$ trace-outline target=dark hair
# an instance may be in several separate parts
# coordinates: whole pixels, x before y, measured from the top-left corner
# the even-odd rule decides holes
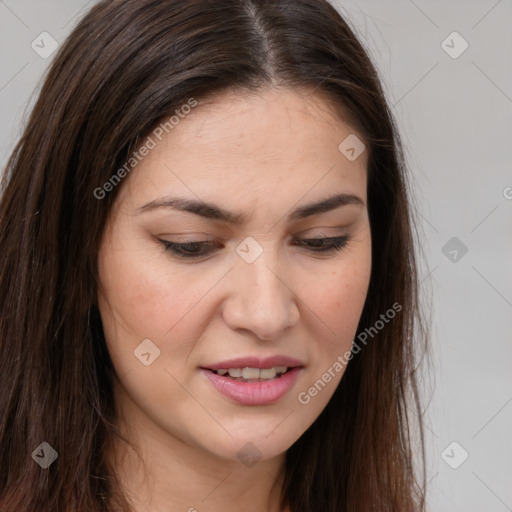
[[[400,140],[374,66],[348,24],[326,0],[104,0],[92,8],[57,52],[24,132],[5,169],[0,208],[0,488],[0,507],[3,512],[106,511],[114,503],[128,511],[114,471],[104,457],[116,431],[112,393],[113,368],[107,351],[97,305],[99,245],[110,210],[121,184],[100,200],[94,195],[125,162],[144,137],[162,120],[192,98],[200,102],[228,90],[255,91],[269,86],[308,89],[327,98],[364,137],[368,152],[368,203],[372,241],[372,270],[368,294],[357,333],[374,324],[393,303],[403,306],[399,314],[354,356],[332,398],[316,421],[288,450],[282,500],[295,512],[348,512],[383,511],[404,512],[424,510],[425,489],[423,431],[419,422],[420,453],[414,454],[409,415],[411,402],[417,416],[421,415],[416,373],[418,349],[424,354],[427,340],[419,304],[413,218]],[[58,451],[58,458],[47,472],[32,461],[31,452],[44,440]],[[412,464],[416,454],[422,462],[423,476],[418,478]]]

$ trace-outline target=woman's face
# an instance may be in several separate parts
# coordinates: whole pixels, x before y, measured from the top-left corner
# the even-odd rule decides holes
[[[269,89],[254,95],[227,94],[210,103],[197,106],[166,134],[152,137],[155,145],[121,184],[99,253],[100,288],[99,304],[108,349],[120,383],[115,388],[117,402],[129,426],[164,443],[179,443],[221,459],[266,459],[284,452],[302,435],[324,409],[340,381],[367,294],[371,268],[371,242],[366,193],[366,152],[354,146],[353,130],[334,116],[325,99],[288,90]],[[333,238],[339,249],[320,251],[322,238]]]

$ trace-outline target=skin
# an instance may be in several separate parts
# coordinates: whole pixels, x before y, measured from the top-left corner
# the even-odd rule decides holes
[[[371,236],[366,202],[367,164],[366,152],[351,163],[337,147],[354,130],[337,115],[327,100],[308,91],[268,88],[253,94],[230,92],[198,105],[160,142],[123,181],[104,234],[99,255],[99,305],[107,344],[117,375],[114,390],[119,428],[141,452],[141,461],[130,447],[118,441],[108,455],[137,511],[278,512],[286,450],[307,430],[325,407],[342,377],[342,370],[306,406],[298,402],[298,394],[309,389],[352,344],[368,290],[371,267]],[[275,403],[262,406],[240,405],[218,392],[198,368],[235,357],[285,355],[299,359],[305,366],[293,389]],[[164,206],[137,214],[139,207],[168,195],[208,201],[228,210],[249,215],[248,222],[237,227]],[[364,204],[352,204],[289,223],[286,216],[297,207],[329,197],[335,193],[355,194]],[[201,258],[186,260],[173,255],[158,239],[176,242],[218,240],[219,248]],[[351,237],[344,249],[321,254],[294,244],[293,239],[343,236]],[[235,250],[250,235],[260,244],[264,252],[250,265]],[[161,351],[159,356],[147,367],[133,353],[143,339],[150,339]],[[256,464],[248,468],[236,455],[250,441],[262,456]]]

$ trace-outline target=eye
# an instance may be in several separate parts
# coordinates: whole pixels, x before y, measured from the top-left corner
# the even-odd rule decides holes
[[[219,244],[217,244],[213,241],[199,241],[180,243],[172,242],[167,240],[159,239],[159,240],[164,246],[166,250],[181,258],[197,258],[203,256],[205,256],[213,251]],[[200,251],[206,247],[210,248],[206,251]]]
[[[326,253],[334,251],[339,251],[346,246],[350,238],[347,234],[343,236],[335,237],[328,237],[305,239],[298,239],[298,245],[305,246],[310,250],[314,252]]]
[[[166,240],[158,239],[164,246],[166,251],[170,251],[174,255],[180,258],[186,258],[190,259],[203,257],[213,252],[216,248],[220,248],[221,245],[211,240],[188,242],[181,243],[173,242]],[[308,251],[315,253],[330,253],[335,251],[339,251],[345,247],[350,240],[350,236],[344,235],[345,236],[302,239],[295,239],[295,245],[301,246],[305,247]]]

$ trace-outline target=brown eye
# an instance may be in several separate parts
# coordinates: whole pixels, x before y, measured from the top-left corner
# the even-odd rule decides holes
[[[312,239],[299,239],[297,245],[306,246],[310,250],[314,252],[325,252],[338,251],[347,245],[350,238],[347,234],[343,236],[337,237],[311,238]]]
[[[166,250],[171,252],[175,255],[182,258],[196,258],[210,254],[218,245],[211,241],[203,241],[179,243],[167,241],[168,240],[159,240],[164,246]],[[211,247],[206,251],[202,251],[206,247]]]
[[[160,239],[159,241],[164,245],[166,251],[170,251],[174,255],[181,258],[198,258],[209,255],[221,245],[209,240],[178,243]],[[301,246],[312,252],[319,253],[327,253],[335,251],[339,251],[345,247],[351,238],[347,235],[336,237],[328,237],[304,239],[295,239],[295,245]]]

